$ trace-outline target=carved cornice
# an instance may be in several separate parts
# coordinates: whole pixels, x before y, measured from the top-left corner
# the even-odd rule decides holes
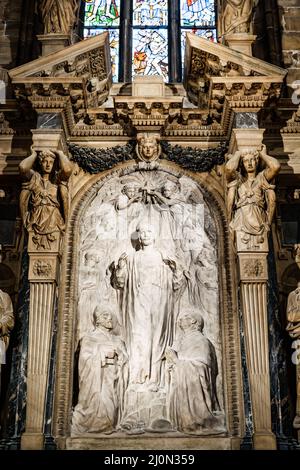
[[[56,52],[14,69],[9,72],[16,98],[21,102],[28,101],[37,112],[65,112],[68,122],[73,125],[81,120],[85,119],[88,114],[88,109],[100,107],[107,99],[111,85],[111,69],[109,55],[108,33],[97,36],[68,47],[68,53],[64,50]]]
[[[185,85],[188,96],[192,103],[202,110],[206,110],[211,119],[221,124],[226,135],[231,120],[230,115],[233,111],[240,112],[252,111],[257,112],[262,109],[267,101],[274,98],[279,98],[283,81],[286,74],[285,70],[224,46],[196,36],[192,34],[187,34],[187,62],[185,74]]]

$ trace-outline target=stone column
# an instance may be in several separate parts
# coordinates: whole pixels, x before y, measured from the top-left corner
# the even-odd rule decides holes
[[[250,393],[252,405],[254,426],[253,443],[254,449],[263,450],[269,450],[276,449],[276,440],[271,428],[270,370],[269,365],[269,349],[268,332],[267,291],[268,269],[267,263],[268,247],[268,232],[265,232],[258,244],[254,238],[249,241],[245,241],[245,233],[237,229],[233,232],[238,260],[240,276],[240,287],[243,319],[245,334],[246,357],[250,386]],[[247,149],[261,149],[264,129],[249,128],[233,129],[230,153]],[[256,117],[252,115],[252,122]]]
[[[29,324],[28,362],[27,369],[27,395],[26,418],[26,429],[21,439],[21,448],[25,450],[34,450],[43,449],[44,443],[44,421],[48,379],[48,372],[50,359],[51,343],[56,291],[56,279],[59,262],[59,258],[60,232],[54,234],[56,240],[52,243],[51,250],[37,250],[33,240],[34,236],[34,232],[29,232],[29,236],[28,251],[30,260],[29,269],[30,293]]]
[[[43,449],[44,443],[45,410],[47,393],[53,323],[55,310],[55,304],[57,293],[57,284],[60,262],[62,231],[53,231],[44,243],[37,242],[37,234],[32,229],[28,229],[29,278],[30,284],[29,328],[28,351],[27,380],[27,396],[25,432],[21,438],[21,450],[36,450]],[[33,147],[39,151],[48,150],[54,152],[63,148],[62,133],[60,129],[41,129],[33,130]]]

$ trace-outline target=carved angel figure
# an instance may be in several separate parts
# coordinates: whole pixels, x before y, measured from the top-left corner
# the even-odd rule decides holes
[[[21,214],[24,225],[28,231],[34,231],[33,241],[37,247],[50,248],[51,242],[55,241],[54,232],[63,232],[68,214],[68,196],[67,183],[72,171],[71,163],[61,150],[54,152],[49,150],[37,151],[33,149],[32,154],[21,162],[19,169],[22,177],[26,180],[23,184],[20,199],[20,204]]]
[[[78,0],[42,0],[40,4],[40,9],[42,14],[42,18],[44,26],[44,34],[54,33],[69,34],[74,25],[77,11],[79,3]]]
[[[225,168],[228,185],[227,207],[231,230],[234,232],[238,231],[242,233],[242,238],[243,243],[248,244],[254,237],[254,243],[263,243],[265,239],[265,232],[269,230],[274,214],[276,197],[274,190],[275,186],[270,183],[280,171],[280,165],[277,160],[266,153],[266,147],[263,145],[261,150],[245,149],[242,151],[238,151],[232,156],[230,156]],[[258,171],[260,161],[265,163],[266,167],[263,171]]]
[[[231,33],[248,33],[250,26],[250,21],[253,5],[252,0],[225,0],[225,6],[223,15],[224,33],[228,34]]]

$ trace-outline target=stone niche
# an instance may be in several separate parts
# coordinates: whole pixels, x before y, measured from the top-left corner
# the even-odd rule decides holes
[[[62,281],[59,308],[58,353],[54,407],[54,434],[59,447],[71,449],[156,449],[236,449],[244,432],[238,316],[233,291],[234,275],[231,267],[223,203],[220,197],[208,188],[202,175],[195,180],[161,161],[150,168],[128,163],[104,176],[92,176],[73,200],[69,229],[66,235],[61,277]]]

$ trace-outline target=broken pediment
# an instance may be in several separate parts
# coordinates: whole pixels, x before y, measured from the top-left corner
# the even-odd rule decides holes
[[[41,113],[51,109],[51,112],[59,112],[70,103],[72,110],[72,121],[77,122],[85,113],[87,108],[100,106],[107,99],[112,82],[109,42],[108,33],[103,33],[37,59],[14,69],[9,72],[15,94],[17,99],[30,101],[34,109]]]
[[[185,65],[185,85],[188,97],[192,103],[201,109],[209,110],[210,115],[220,123],[228,105],[231,110],[252,111],[259,111],[263,106],[267,99],[279,97],[283,80],[287,72],[281,68],[267,63],[261,60],[232,49],[219,43],[215,43],[192,34],[187,34]]]

